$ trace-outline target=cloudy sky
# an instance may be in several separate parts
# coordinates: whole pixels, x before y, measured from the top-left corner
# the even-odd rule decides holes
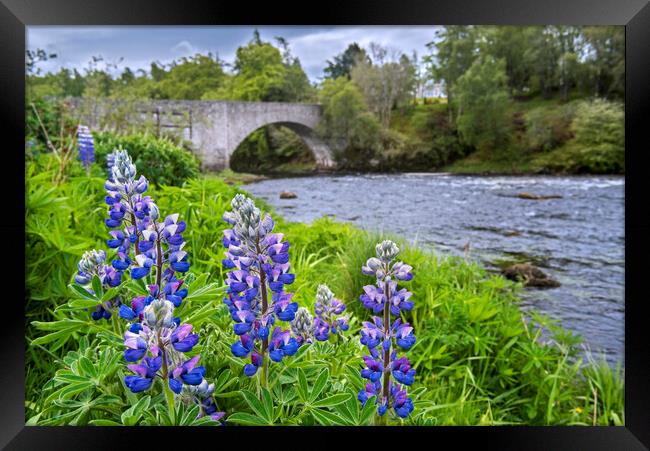
[[[168,63],[177,58],[211,52],[227,62],[233,62],[236,49],[251,40],[254,26],[185,27],[151,26],[132,27],[128,26],[30,26],[27,30],[27,47],[32,50],[39,49],[58,54],[57,58],[38,64],[42,71],[57,71],[61,67],[82,69],[87,66],[92,56],[100,56],[109,62],[119,62],[119,68],[129,67],[133,70],[148,69],[152,61]],[[356,42],[365,48],[373,41],[409,54],[416,51],[419,57],[427,53],[426,44],[435,38],[435,27],[427,26],[390,27],[384,26],[344,27],[340,26],[259,26],[262,40],[275,42],[275,36],[281,36],[288,40],[292,51],[300,60],[305,71],[313,82],[322,78],[326,61],[344,50],[349,43]]]

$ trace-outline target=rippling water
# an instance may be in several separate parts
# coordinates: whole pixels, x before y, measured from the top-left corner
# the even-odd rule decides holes
[[[326,215],[334,215],[337,220],[351,222],[365,229],[391,232],[423,247],[431,247],[441,254],[463,255],[463,248],[469,242],[472,256],[490,267],[495,260],[524,254],[529,255],[551,277],[561,283],[561,287],[546,290],[528,289],[523,293],[523,309],[534,306],[537,310],[561,321],[562,325],[580,334],[592,351],[603,352],[610,363],[624,362],[624,177],[495,177],[455,176],[440,174],[402,174],[398,175],[356,175],[274,179],[249,185],[245,188],[255,196],[264,199],[288,220],[308,222]],[[515,197],[520,191],[543,195],[561,195],[560,199],[526,200]],[[294,191],[298,197],[290,200],[278,199],[282,190]]]

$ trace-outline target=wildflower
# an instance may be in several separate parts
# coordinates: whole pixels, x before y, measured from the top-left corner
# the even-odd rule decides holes
[[[346,305],[339,300],[335,298],[331,290],[325,285],[319,285],[317,292],[315,304],[315,314],[318,321],[316,327],[320,331],[315,335],[318,340],[323,341],[328,339],[330,334],[336,335],[339,330],[342,332],[348,330],[347,317],[339,317],[346,308]]]
[[[84,252],[77,266],[78,272],[74,278],[75,282],[80,285],[85,286],[87,291],[92,292],[89,287],[94,276],[99,278],[103,288],[112,288],[120,285],[122,280],[122,272],[119,268],[120,264],[116,269],[115,264],[111,266],[105,264],[106,258],[106,252],[102,250],[98,251],[94,249],[93,250]],[[113,309],[121,305],[120,299],[116,297],[103,303],[97,305],[91,315],[92,319],[97,321],[103,318],[107,320],[111,318]]]
[[[79,125],[77,129],[77,139],[79,150],[79,159],[82,163],[86,170],[89,171],[91,165],[95,160],[95,153],[93,137],[88,127],[83,125]]]
[[[205,368],[196,364],[200,358],[199,354],[191,359],[184,358],[184,353],[189,352],[198,342],[198,335],[192,333],[192,326],[188,324],[179,324],[173,316],[174,307],[170,301],[158,298],[153,300],[142,308],[147,299],[141,297],[134,299],[133,312],[139,310],[143,322],[137,323],[137,327],[129,327],[124,336],[124,342],[125,346],[124,357],[128,362],[141,362],[137,365],[133,364],[126,366],[138,376],[125,376],[125,384],[134,392],[147,390],[151,386],[151,382],[142,379],[152,379],[157,375],[164,379],[173,393],[180,393],[183,384],[197,385],[202,382]],[[151,293],[158,294],[155,289],[151,289]]]
[[[365,368],[361,370],[361,376],[372,381],[359,392],[358,399],[364,405],[370,397],[374,395],[378,414],[382,417],[390,408],[398,417],[405,418],[414,408],[413,403],[402,386],[410,386],[414,383],[415,371],[406,357],[397,357],[397,347],[407,350],[413,346],[416,340],[411,326],[407,323],[403,323],[399,317],[402,311],[409,311],[413,309],[412,293],[404,289],[398,289],[398,281],[409,281],[413,278],[412,267],[399,261],[393,263],[400,251],[397,245],[391,241],[386,240],[376,245],[376,257],[369,258],[362,268],[362,273],[376,278],[376,284],[363,287],[364,292],[360,297],[363,306],[376,314],[383,313],[383,317],[373,316],[371,321],[363,321],[360,341],[370,351],[370,356],[364,356]],[[391,324],[391,315],[397,317]]]
[[[225,281],[228,287],[224,302],[227,306],[234,322],[233,329],[240,339],[230,347],[234,356],[243,357],[250,355],[251,363],[244,366],[244,374],[250,376],[255,375],[259,367],[263,368],[262,384],[266,385],[266,369],[268,365],[268,359],[278,362],[285,356],[294,354],[305,336],[297,339],[291,336],[291,331],[276,326],[269,338],[270,331],[276,320],[290,322],[295,321],[298,305],[292,298],[293,294],[285,292],[285,286],[294,283],[295,275],[290,273],[289,254],[290,243],[283,240],[283,235],[279,233],[272,233],[275,223],[268,213],[263,215],[251,199],[238,193],[231,202],[232,210],[225,213],[223,219],[233,227],[223,232],[222,244],[226,248],[225,257],[221,262],[228,271]]]
[[[209,384],[204,378],[201,383],[197,385],[184,385],[182,393],[187,400],[201,405],[201,410],[197,418],[200,418],[204,416],[210,416],[211,419],[215,421],[220,421],[225,414],[225,412],[218,412],[216,404],[212,395],[215,389],[214,384]]]

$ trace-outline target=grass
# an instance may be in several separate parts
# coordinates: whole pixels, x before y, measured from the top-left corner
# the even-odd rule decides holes
[[[401,247],[400,258],[414,267],[415,278],[404,286],[414,293],[415,309],[403,318],[413,324],[418,341],[407,354],[417,371],[415,384],[409,390],[416,408],[408,420],[394,424],[435,425],[569,424],[606,425],[623,423],[624,391],[622,374],[601,362],[580,361],[577,338],[538,313],[526,318],[518,306],[521,286],[487,272],[485,268],[456,257],[443,258],[431,252],[408,246],[393,236]],[[64,185],[54,186],[40,162],[29,162],[27,177],[27,291],[26,415],[35,424],[109,424],[104,421],[160,424],[143,414],[142,418],[121,413],[143,398],[126,392],[120,380],[124,364],[119,358],[97,384],[63,390],[67,368],[78,368],[76,361],[87,361],[99,367],[103,361],[122,351],[121,342],[88,319],[88,312],[71,310],[66,306],[70,296],[67,287],[82,251],[92,247],[102,248],[107,231],[101,222],[104,216],[102,174],[98,168],[89,178],[79,170]],[[312,308],[318,283],[327,283],[337,296],[347,303],[351,327],[342,344],[320,343],[273,367],[270,383],[272,398],[280,401],[266,409],[266,422],[286,424],[365,424],[355,395],[363,383],[359,375],[361,357],[365,352],[358,342],[359,326],[371,317],[358,300],[363,286],[373,282],[359,270],[383,236],[324,218],[310,225],[286,222],[275,214],[276,228],[291,242],[290,261],[297,281],[290,287],[298,304]],[[185,235],[194,273],[202,284],[215,283],[217,288],[223,286],[221,234],[226,225],[221,218],[239,187],[228,184],[222,176],[210,175],[186,182],[182,187],[151,187],[150,193],[163,213],[178,212],[188,225]],[[235,341],[230,318],[221,302],[222,288],[184,305],[182,313],[200,331],[200,350],[207,377],[216,384],[215,394],[219,407],[237,422],[251,421],[256,409],[247,400],[246,390],[255,391],[255,383],[241,374],[243,362],[231,356],[229,346]],[[304,376],[310,388],[325,377],[321,397],[348,401],[324,410],[313,406],[315,400],[300,401],[306,394],[296,392],[296,381]],[[67,335],[43,339],[54,324],[64,324],[72,316],[84,326]],[[110,408],[90,408],[77,414],[72,405],[99,405],[107,399],[115,399]],[[164,399],[152,395],[152,406],[164,405]],[[191,294],[201,291],[188,279]],[[264,202],[256,201],[262,209],[271,210]]]

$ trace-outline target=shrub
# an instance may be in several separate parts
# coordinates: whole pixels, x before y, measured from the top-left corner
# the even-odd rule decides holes
[[[106,158],[114,149],[121,148],[127,150],[132,157],[134,162],[145,177],[160,185],[168,185],[181,186],[186,180],[197,177],[199,173],[199,160],[187,150],[176,145],[169,138],[159,138],[149,134],[135,134],[123,136],[107,132],[95,133],[96,143],[96,159],[98,164],[106,168]]]
[[[575,112],[574,104],[567,104],[563,106],[548,108],[541,107],[533,109],[526,114],[525,122],[526,126],[526,138],[529,149],[534,150],[548,151],[559,146],[572,137],[571,125]]]
[[[588,102],[581,102],[576,111],[576,116],[572,125],[576,141],[582,148],[578,162],[580,169],[592,172],[607,173],[624,171],[625,136],[624,125],[624,113],[622,104],[601,99],[596,99]]]

